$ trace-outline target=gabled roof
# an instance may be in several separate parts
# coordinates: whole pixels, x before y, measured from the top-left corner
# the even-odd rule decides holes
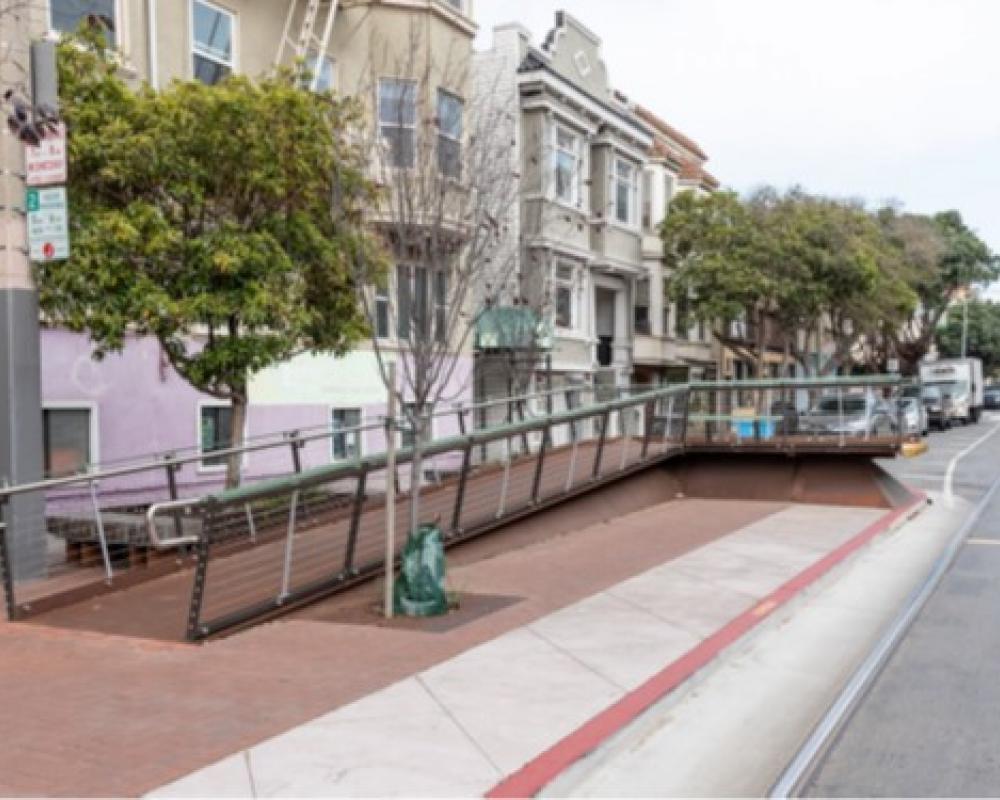
[[[649,110],[637,104],[633,109],[636,115],[647,123],[652,126],[654,130],[673,140],[688,150],[703,161],[707,161],[708,157],[698,144]]]

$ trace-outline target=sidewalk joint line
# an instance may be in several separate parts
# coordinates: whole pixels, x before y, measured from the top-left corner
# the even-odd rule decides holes
[[[250,749],[245,749],[243,752],[245,765],[246,767],[252,798],[256,799],[258,795],[251,765],[251,760]]]
[[[617,690],[623,693],[627,693],[629,689],[623,686],[593,666],[584,661],[577,655],[571,651],[553,641],[535,629],[533,624],[528,624],[524,628],[554,649],[566,656],[580,665],[590,672],[609,684]]]
[[[493,759],[481,744],[472,736],[470,732],[427,684],[420,673],[413,676],[415,680],[453,723],[463,735],[493,768],[499,776],[503,777],[506,773]]]

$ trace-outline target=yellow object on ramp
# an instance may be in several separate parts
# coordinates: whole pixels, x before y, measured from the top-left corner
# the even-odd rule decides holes
[[[917,441],[908,441],[903,443],[902,448],[902,456],[909,458],[918,456],[927,452],[929,448],[927,442],[921,440]]]

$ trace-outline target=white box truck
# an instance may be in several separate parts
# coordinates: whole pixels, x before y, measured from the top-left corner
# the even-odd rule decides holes
[[[982,361],[977,358],[956,358],[924,362],[920,366],[921,385],[925,387],[936,387],[947,402],[949,422],[959,421],[965,424],[978,422],[984,406],[984,387]]]

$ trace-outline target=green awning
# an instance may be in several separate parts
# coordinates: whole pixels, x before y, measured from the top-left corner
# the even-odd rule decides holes
[[[474,344],[477,350],[494,350],[551,349],[551,327],[534,310],[525,306],[497,306],[483,311],[477,319]]]

